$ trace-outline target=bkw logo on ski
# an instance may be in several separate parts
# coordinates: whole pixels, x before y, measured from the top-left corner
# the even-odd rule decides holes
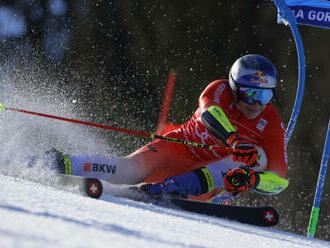
[[[103,164],[95,163],[84,163],[84,171],[90,171],[99,172],[115,174],[116,169],[116,165]]]

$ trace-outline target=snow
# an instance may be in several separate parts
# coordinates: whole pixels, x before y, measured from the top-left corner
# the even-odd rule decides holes
[[[0,175],[0,239],[1,247],[103,247],[243,247],[247,248],[264,247],[289,248],[302,247],[330,247],[330,242],[312,239],[268,228],[256,227],[226,220],[189,213],[178,210],[173,210],[148,204],[136,202],[127,199],[115,197],[107,194],[99,200],[89,198],[80,193],[77,188],[56,186],[55,182],[51,180],[47,182],[38,182],[10,176]]]

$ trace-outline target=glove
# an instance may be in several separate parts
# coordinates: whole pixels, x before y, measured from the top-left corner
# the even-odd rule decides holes
[[[237,133],[233,133],[227,140],[227,143],[229,146],[232,152],[232,157],[233,161],[242,162],[244,162],[247,166],[251,166],[252,167],[257,163],[258,157],[258,152],[256,146],[249,141],[247,140],[242,139]]]
[[[253,170],[248,168],[249,167],[245,167],[243,168],[237,168],[232,170],[228,172],[224,178],[224,185],[226,190],[231,193],[235,196],[241,193],[242,194],[246,191],[255,187],[258,185],[260,178],[258,174]]]

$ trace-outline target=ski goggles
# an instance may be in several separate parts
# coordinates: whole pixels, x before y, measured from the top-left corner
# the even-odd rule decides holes
[[[252,88],[244,87],[239,87],[238,90],[238,94],[239,100],[243,101],[245,103],[249,104],[253,104],[257,102],[260,102],[261,105],[265,105],[269,103],[272,99],[274,95],[273,90],[271,89]]]

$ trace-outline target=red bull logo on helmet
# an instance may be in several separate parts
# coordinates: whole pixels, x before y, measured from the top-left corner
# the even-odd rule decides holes
[[[253,83],[268,83],[267,77],[268,75],[260,71],[257,72],[251,75],[250,82]]]

